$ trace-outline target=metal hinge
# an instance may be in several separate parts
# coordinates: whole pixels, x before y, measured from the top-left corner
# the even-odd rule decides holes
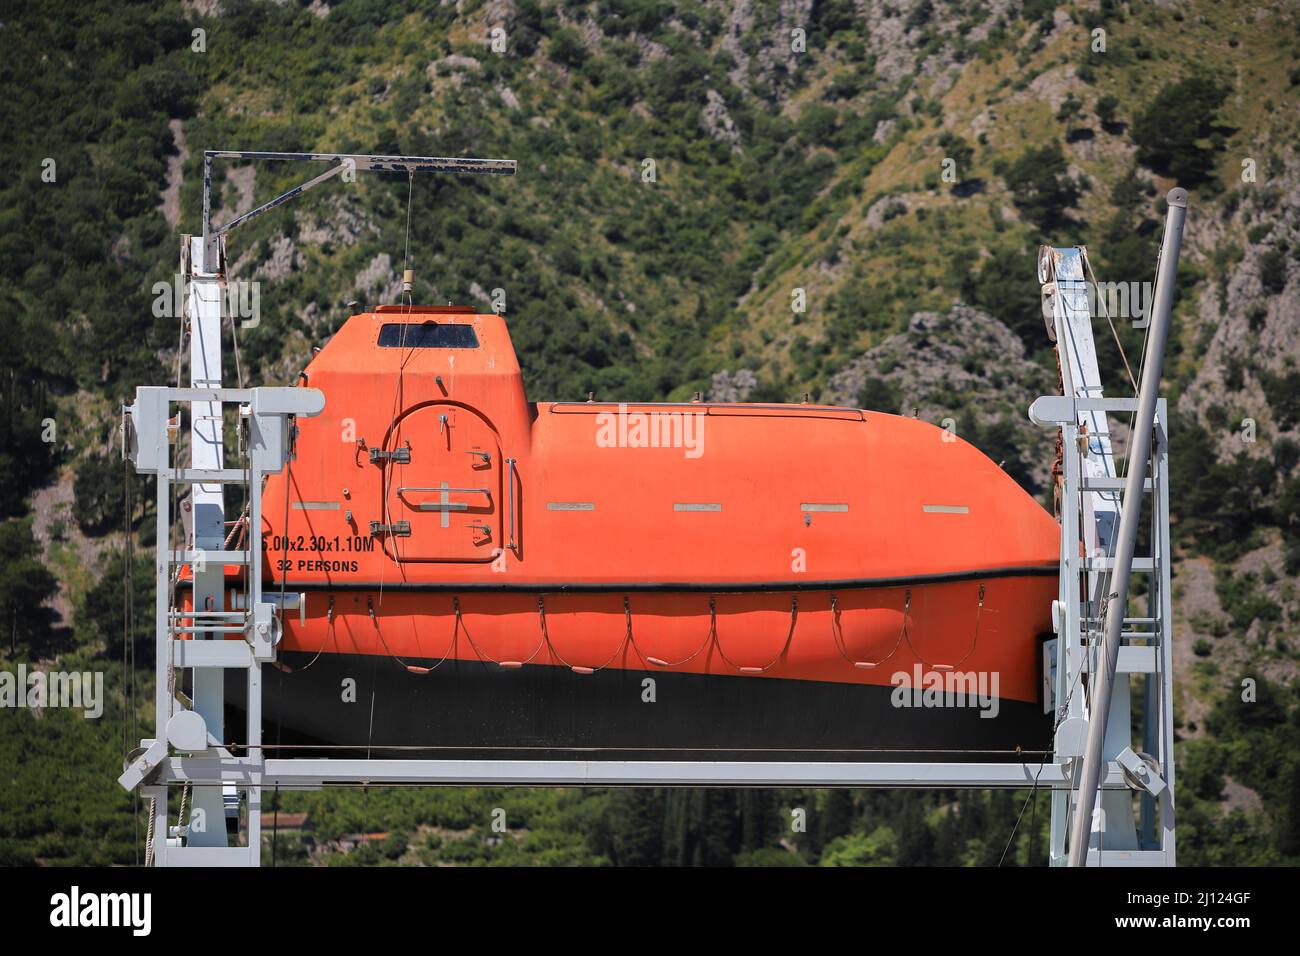
[[[396,463],[410,463],[411,459],[409,446],[392,450],[374,449],[369,449],[369,456],[372,464],[387,460]]]
[[[370,534],[373,536],[410,536],[411,532],[410,527],[410,522],[406,520],[401,520],[388,525],[377,521],[370,521]]]

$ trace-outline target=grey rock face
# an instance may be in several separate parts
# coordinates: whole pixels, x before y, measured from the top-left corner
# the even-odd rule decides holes
[[[1300,188],[1295,185],[1300,174],[1300,161],[1291,159],[1283,176],[1266,177],[1241,189],[1242,198],[1229,223],[1242,229],[1267,231],[1242,247],[1240,259],[1230,269],[1224,282],[1206,287],[1190,320],[1197,328],[1197,342],[1208,342],[1196,376],[1180,397],[1177,410],[1205,424],[1219,438],[1218,449],[1221,459],[1242,453],[1269,457],[1277,437],[1300,438],[1297,427],[1285,428],[1265,395],[1265,381],[1300,366],[1300,281],[1295,277],[1300,251]],[[1255,420],[1258,441],[1242,442],[1242,420],[1247,418]],[[1264,284],[1281,279],[1281,288]]]
[[[725,369],[713,374],[711,382],[708,397],[712,402],[746,402],[758,384],[757,375],[750,369],[739,369],[733,372]]]
[[[954,428],[958,436],[977,445],[997,460],[1007,459],[1007,468],[1035,489],[1045,486],[1055,455],[1055,434],[1028,422],[1027,407],[1040,395],[1057,393],[1057,384],[1045,370],[1026,358],[1023,343],[1006,325],[984,312],[957,302],[946,313],[920,312],[912,316],[907,329],[878,344],[833,376],[822,398],[829,403],[857,406],[864,393],[892,398],[896,407],[877,410],[913,414],[926,421]]]

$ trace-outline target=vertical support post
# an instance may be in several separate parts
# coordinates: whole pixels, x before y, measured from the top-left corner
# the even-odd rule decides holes
[[[170,533],[171,475],[171,462],[166,460],[159,469],[156,482],[155,601],[155,739],[165,740],[167,723],[172,714],[173,698],[167,679],[171,667],[170,579],[171,570],[169,557],[171,552]],[[170,457],[170,447],[164,452]],[[170,414],[169,409],[164,409],[164,414]]]
[[[1161,571],[1154,581],[1159,590],[1157,624],[1158,640],[1157,657],[1159,664],[1157,687],[1157,706],[1152,709],[1152,719],[1160,722],[1156,739],[1158,749],[1151,751],[1159,762],[1167,786],[1161,794],[1159,802],[1159,847],[1164,854],[1166,866],[1176,866],[1175,813],[1175,778],[1173,704],[1173,623],[1171,577],[1171,548],[1169,514],[1168,454],[1169,442],[1167,410],[1163,398],[1159,405],[1159,418],[1154,437],[1156,442],[1153,499],[1158,531],[1152,538],[1159,550],[1157,556]]]
[[[1060,724],[1063,719],[1078,716],[1082,705],[1071,692],[1074,675],[1081,664],[1078,642],[1080,623],[1078,619],[1079,595],[1079,506],[1077,495],[1080,466],[1077,457],[1070,453],[1077,438],[1077,420],[1061,425],[1062,453],[1061,540],[1060,577],[1058,587],[1056,704],[1058,708],[1053,716],[1054,724]],[[1064,859],[1069,812],[1069,790],[1052,790],[1049,838],[1049,859],[1054,864]]]
[[[1128,596],[1130,576],[1144,494],[1147,458],[1150,452],[1172,304],[1182,232],[1186,216],[1187,192],[1177,187],[1167,195],[1168,213],[1159,262],[1148,341],[1128,457],[1128,468],[1117,536],[1112,582],[1107,598],[1105,635],[1101,654],[1092,675],[1096,680],[1092,701],[1079,798],[1072,823],[1068,863],[1075,868],[1086,865],[1089,846],[1089,826],[1096,803],[1110,708]]]
[[[262,788],[259,784],[248,788],[247,811],[247,850],[248,856],[246,866],[257,867],[261,865],[261,794]]]
[[[1164,453],[1164,442],[1161,427],[1165,419],[1161,416],[1154,439],[1157,462],[1153,472],[1151,527],[1152,554],[1157,573],[1153,574],[1147,604],[1155,641],[1159,644],[1155,654],[1163,654],[1163,646],[1168,643],[1165,634],[1167,627],[1162,616],[1160,605],[1164,598],[1165,588],[1161,572],[1169,558],[1162,543],[1160,501],[1162,496],[1164,477],[1159,463]],[[1162,696],[1158,685],[1166,671],[1157,665],[1155,673],[1146,673],[1143,678],[1142,749],[1147,754],[1159,753],[1161,720],[1160,709]],[[1156,849],[1159,845],[1155,828],[1157,812],[1156,799],[1144,791],[1139,796],[1139,846],[1143,849]]]
[[[190,347],[190,386],[199,389],[216,389],[222,387],[221,327],[223,282],[218,242],[215,257],[202,236],[191,240],[191,277],[189,285]],[[191,403],[191,458],[193,469],[221,469],[223,465],[223,409],[221,401],[195,401]],[[224,495],[221,483],[204,484],[194,483],[191,490],[193,549],[197,552],[222,550],[224,541]],[[194,710],[202,716],[209,733],[219,741],[224,739],[224,670],[220,668],[194,668],[192,694]],[[192,795],[194,811],[202,811],[204,829],[190,832],[189,846],[227,846],[223,787],[196,787]],[[225,610],[224,563],[201,561],[192,565],[193,605],[196,610]]]

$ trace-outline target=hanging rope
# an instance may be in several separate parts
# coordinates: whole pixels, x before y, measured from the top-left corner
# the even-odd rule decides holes
[[[243,539],[243,530],[248,521],[249,513],[249,508],[246,504],[238,518],[232,522],[229,532],[223,542],[223,549],[228,549],[232,541],[238,532],[241,542]]]
[[[980,583],[976,620],[971,643],[965,654],[954,664],[944,664],[932,663],[926,660],[915,647],[912,642],[910,632],[905,632],[905,639],[914,657],[925,666],[934,670],[954,670],[959,667],[974,653],[977,643],[985,597],[985,585]]]
[[[376,633],[386,653],[403,668],[410,670],[412,666],[399,656],[390,650],[387,644],[378,621],[374,605],[373,599],[368,598],[368,612]]]
[[[1097,295],[1097,301],[1108,324],[1127,374],[1135,392],[1137,391],[1137,384],[1130,366],[1123,346],[1118,335],[1115,325],[1106,308],[1103,298],[1100,293],[1098,284],[1089,259],[1085,254],[1083,258],[1093,285],[1094,290],[1098,290]]]
[[[1033,801],[1039,788],[1041,775],[1048,758],[1054,752],[1057,731],[1066,718],[1069,711],[1069,702],[1075,689],[1079,684],[1079,675],[1077,672],[1066,694],[1064,703],[1058,706],[1055,714],[1048,745],[1044,750],[1029,794],[1022,806],[998,864],[1000,868],[1015,838],[1026,807]],[[1034,801],[1030,827],[1030,841],[1034,838],[1037,805]],[[1067,801],[1065,829],[1069,832],[1069,822],[1072,815],[1074,801]]]
[[[148,822],[146,834],[144,867],[149,867],[153,866],[155,829],[156,798],[152,797],[149,800]]]
[[[691,662],[716,638],[716,597],[710,596],[709,606],[710,614],[710,625],[704,641],[696,651],[686,657],[674,662],[670,662],[654,657],[645,658],[649,663],[662,668],[673,668]]]
[[[909,588],[905,592],[905,599],[901,624],[899,634],[888,654],[876,661],[857,660],[848,653],[847,644],[843,635],[837,596],[833,594],[831,600],[831,627],[833,640],[842,657],[856,668],[871,669],[881,665],[893,657],[903,641],[906,628],[912,594]]]
[[[315,655],[309,663],[298,670],[301,672],[308,670],[318,661],[322,654],[329,639],[335,635],[335,624],[334,595],[330,593],[327,614],[327,626],[326,631],[322,638],[321,644]]]
[[[546,619],[546,615],[543,596],[539,595],[538,600],[539,621],[542,636],[545,643],[550,649],[553,656],[563,664],[576,673],[588,675],[607,668],[620,654],[630,641],[632,634],[630,603],[628,598],[624,595],[625,631],[617,647],[607,660],[597,667],[589,667],[573,664],[568,661],[560,654],[551,641]]]
[[[633,629],[629,595],[624,595],[623,599],[626,621],[627,635],[627,639],[642,665],[642,669],[647,669],[648,659],[641,651],[636,641]]]
[[[402,401],[405,368],[417,350],[414,344],[407,348],[406,340],[409,323],[408,317],[413,305],[412,295],[406,292],[404,296],[400,338],[398,347],[403,350],[396,376],[390,423],[397,423]],[[400,560],[398,537],[391,530],[393,524],[389,502],[392,463],[381,464],[381,519],[389,530],[385,531],[381,544],[386,550],[388,543],[392,545],[392,557],[395,562]],[[408,193],[406,217],[403,277],[409,268],[409,260],[411,225],[411,213],[413,202],[413,170],[408,170]],[[379,602],[382,607],[386,565],[381,561],[379,575]],[[400,438],[395,431],[391,437],[395,444]]]
[[[738,665],[724,652],[720,639],[715,633],[715,642],[719,654],[726,663],[743,673],[762,673],[767,671],[785,656],[792,641],[796,624],[798,609],[797,595],[792,595],[792,599],[790,615],[790,624],[786,639],[778,653],[765,664],[760,667]]]
[[[178,835],[185,834],[186,820],[189,808],[190,796],[190,784],[186,783],[183,788],[178,815]]]
[[[453,633],[443,657],[435,664],[430,667],[426,667],[419,665],[407,665],[407,670],[413,674],[426,675],[431,673],[439,667],[450,657],[454,650],[460,629],[462,618],[459,597],[453,597],[454,620]]]
[[[409,267],[410,240],[411,224],[411,214],[413,191],[414,170],[408,169],[408,195],[405,236],[404,267],[404,273]]]
[[[519,668],[531,662],[538,654],[546,643],[544,634],[539,637],[538,644],[527,658],[521,661],[507,660],[498,660],[484,653],[477,644],[468,628],[464,625],[462,620],[461,626],[475,652],[481,660],[498,665],[504,668],[513,669]],[[458,597],[456,600],[458,608]]]

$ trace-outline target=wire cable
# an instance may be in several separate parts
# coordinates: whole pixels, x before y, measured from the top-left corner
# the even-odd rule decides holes
[[[831,599],[831,634],[836,647],[842,657],[855,667],[865,669],[877,667],[892,658],[902,644],[911,602],[911,589],[906,589],[905,598],[899,635],[889,653],[877,661],[855,660],[848,652],[840,618],[841,612],[838,606],[838,596],[833,593]]]
[[[772,667],[785,656],[791,644],[794,634],[798,611],[798,602],[797,595],[792,595],[792,601],[790,615],[790,624],[786,638],[780,650],[765,664],[760,667],[738,665],[725,652],[722,646],[720,638],[715,634],[715,643],[719,654],[725,662],[742,673],[764,673]]]

